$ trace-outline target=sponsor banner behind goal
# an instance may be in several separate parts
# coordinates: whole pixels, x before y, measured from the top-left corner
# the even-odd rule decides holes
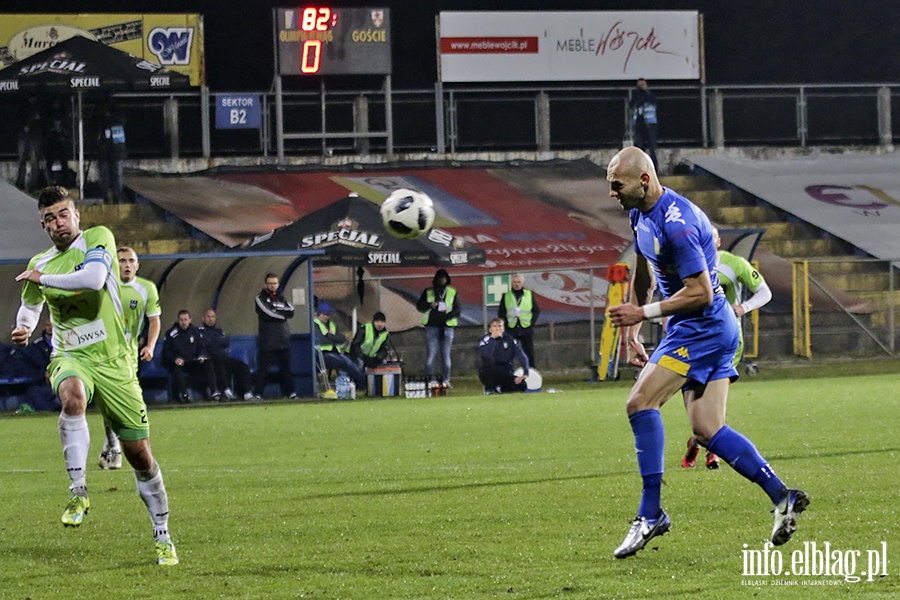
[[[144,14],[123,13],[119,14],[0,14],[0,70],[17,62],[75,36],[81,36],[107,45],[189,76],[192,87],[205,84],[203,17],[197,14]]]

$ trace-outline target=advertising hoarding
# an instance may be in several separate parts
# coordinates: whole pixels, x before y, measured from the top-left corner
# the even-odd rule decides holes
[[[697,11],[623,11],[619,12],[440,12],[439,17],[439,79],[443,82],[556,81],[589,81],[651,79],[701,79],[701,52],[700,17]]]
[[[0,69],[77,35],[91,39],[189,76],[193,86],[205,84],[203,17],[196,14],[145,14],[121,13],[114,14],[0,14]]]

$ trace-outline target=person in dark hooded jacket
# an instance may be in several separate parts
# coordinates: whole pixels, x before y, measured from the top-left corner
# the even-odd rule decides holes
[[[277,275],[271,272],[264,275],[265,286],[255,299],[255,309],[258,319],[257,356],[257,365],[255,395],[259,399],[265,391],[267,373],[272,365],[277,365],[279,369],[281,394],[292,399],[297,397],[291,370],[290,333],[288,322],[294,315],[294,308],[279,290],[280,281]]]
[[[423,314],[422,322],[424,326],[427,350],[425,376],[432,377],[441,375],[443,382],[450,388],[451,374],[451,351],[455,331],[461,311],[457,290],[450,285],[450,277],[446,269],[438,269],[433,279],[432,286],[424,290],[416,304],[417,310]],[[440,370],[437,364],[439,355],[441,362]]]

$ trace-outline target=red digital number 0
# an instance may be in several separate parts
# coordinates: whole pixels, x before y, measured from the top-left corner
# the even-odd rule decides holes
[[[322,42],[319,40],[306,40],[303,44],[302,56],[300,66],[301,72],[307,74],[314,74],[318,72],[320,67],[320,61]]]

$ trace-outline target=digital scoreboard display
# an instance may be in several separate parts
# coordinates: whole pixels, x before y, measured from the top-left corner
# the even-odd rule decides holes
[[[295,8],[278,8],[275,15],[277,36],[278,70],[280,75],[391,75],[391,44],[389,8],[337,8],[324,5],[314,5]]]

